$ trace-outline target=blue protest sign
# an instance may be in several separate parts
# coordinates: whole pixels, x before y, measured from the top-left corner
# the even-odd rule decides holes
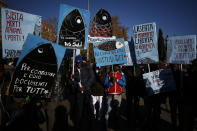
[[[122,37],[121,39],[109,40],[104,41],[100,42],[97,42],[93,43],[94,50],[94,54],[96,62],[96,66],[98,67],[99,66],[103,66],[117,64],[122,64],[127,62],[127,60],[124,44],[124,40]]]
[[[78,49],[83,49],[87,47],[87,40],[89,27],[90,19],[90,14],[88,10],[81,9],[77,8],[67,5],[61,4],[60,6],[60,10],[58,23],[57,42],[59,44],[67,48]]]

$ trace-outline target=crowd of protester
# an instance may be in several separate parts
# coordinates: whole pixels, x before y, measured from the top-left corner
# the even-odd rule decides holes
[[[197,60],[193,61],[191,65],[185,65],[181,66],[176,64],[150,64],[150,71],[154,71],[160,69],[171,68],[173,73],[173,77],[176,83],[176,90],[157,94],[149,96],[146,90],[142,74],[149,72],[148,66],[146,65],[127,66],[117,65],[101,67],[96,67],[96,63],[85,62],[81,56],[76,56],[74,71],[72,71],[71,59],[64,59],[58,72],[54,84],[52,87],[51,98],[42,100],[38,98],[16,98],[7,94],[7,89],[11,80],[15,67],[16,60],[12,63],[6,61],[0,64],[4,64],[3,75],[1,75],[0,106],[0,130],[8,130],[51,131],[84,130],[88,131],[105,130],[109,131],[113,130],[122,131],[126,130],[141,131],[162,131],[161,126],[161,120],[160,116],[162,109],[161,104],[169,103],[170,123],[169,123],[171,131],[194,131],[194,125],[197,115],[197,105],[195,100],[197,100],[197,91],[196,87],[197,77]],[[121,119],[124,120],[124,128],[122,127]],[[139,103],[143,101],[143,105]]]

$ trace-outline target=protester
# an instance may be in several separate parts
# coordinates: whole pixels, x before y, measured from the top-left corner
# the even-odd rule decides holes
[[[172,69],[173,77],[175,81],[176,86],[176,90],[169,92],[167,94],[169,98],[170,111],[171,115],[169,116],[171,116],[172,126],[173,130],[178,130],[178,126],[177,119],[179,123],[182,123],[178,125],[180,125],[180,128],[183,124],[183,120],[182,116],[183,112],[182,101],[183,97],[182,95],[181,78],[181,72],[179,68],[179,65],[175,64],[174,65],[170,65],[170,66]]]
[[[169,111],[171,119],[171,126],[168,126],[174,131],[193,131],[196,117],[196,104],[194,101],[196,98],[196,88],[195,86],[197,69],[195,64],[189,65],[183,65],[182,71],[179,65],[175,64],[171,66],[176,84],[176,90],[168,92],[155,94],[151,96],[147,96],[145,89],[146,89],[142,75],[147,71],[145,66],[124,67],[122,71],[120,65],[116,65],[110,70],[110,66],[102,67],[96,67],[94,64],[92,68],[89,63],[84,62],[81,56],[77,56],[76,59],[74,74],[72,74],[69,82],[67,79],[70,75],[71,71],[68,71],[65,67],[66,63],[63,61],[57,74],[52,90],[51,99],[47,103],[47,108],[43,110],[43,106],[37,106],[37,103],[42,103],[43,101],[33,98],[29,101],[23,102],[24,98],[16,98],[13,96],[6,95],[6,90],[9,89],[9,84],[11,80],[11,77],[14,71],[14,67],[9,65],[3,65],[6,66],[3,77],[1,80],[1,85],[0,126],[1,124],[0,130],[37,130],[48,131],[69,130],[69,125],[75,126],[77,130],[96,130],[92,125],[91,120],[93,120],[95,126],[103,124],[106,119],[107,129],[109,129],[114,126],[120,125],[123,126],[120,122],[121,116],[120,108],[123,101],[123,90],[125,86],[127,90],[127,109],[129,116],[127,116],[132,123],[132,130],[155,131],[159,130],[163,126],[160,119],[160,114],[168,109],[162,110],[165,108],[160,104],[167,104],[166,95],[169,99],[169,104],[170,108]],[[166,64],[159,65],[155,64],[153,68],[151,65],[151,70],[154,71],[161,68],[165,69],[169,66]],[[74,118],[74,123],[69,122],[71,109],[73,110]],[[40,125],[44,123],[48,126],[40,128]],[[106,113],[105,111],[103,107],[108,107]],[[42,113],[46,113],[45,118]],[[72,100],[69,98],[72,94]],[[45,111],[47,112],[41,112],[41,110]],[[124,130],[122,127],[120,130]],[[72,109],[71,108],[71,102],[72,104]]]
[[[194,96],[195,94],[194,93],[196,86],[195,88],[195,83],[192,81],[196,79],[191,77],[195,75],[192,75],[192,72],[191,65],[184,65],[183,68],[182,73],[183,71],[183,99],[184,97],[183,102],[183,126],[182,131],[193,131],[194,117],[194,106],[193,101],[195,97]]]
[[[73,80],[73,85],[77,91],[76,96],[75,114],[75,126],[77,130],[83,130],[83,128],[81,128],[82,125],[84,121],[83,120],[82,118],[87,118],[87,121],[91,120],[90,119],[90,99],[91,87],[95,81],[95,76],[92,67],[87,63],[83,62],[83,60],[81,56],[79,54],[75,59],[76,65],[74,69],[74,74],[71,75],[71,79]],[[83,126],[87,126],[85,125],[83,125]]]
[[[110,128],[109,121],[110,116],[110,112],[111,112],[113,107],[115,107],[117,117],[119,117],[121,101],[122,100],[122,96],[121,94],[123,90],[123,87],[127,86],[126,85],[126,79],[124,73],[120,71],[120,67],[119,65],[115,65],[114,67],[114,71],[112,71],[107,75],[105,80],[105,84],[108,88],[107,105],[108,109],[106,115],[105,114],[106,124],[107,128]]]
[[[93,67],[95,75],[96,80],[94,84],[91,89],[91,101],[90,101],[92,113],[94,117],[95,118],[99,120],[103,117],[104,111],[104,100],[105,90],[104,83],[106,74],[105,73],[104,68],[98,67],[97,68],[95,64]],[[97,110],[96,105],[98,102],[98,116],[96,111]]]

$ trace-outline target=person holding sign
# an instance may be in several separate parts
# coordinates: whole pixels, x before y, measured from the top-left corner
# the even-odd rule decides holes
[[[106,115],[105,115],[107,127],[108,125],[109,115],[112,109],[111,104],[113,102],[112,106],[116,107],[118,116],[119,116],[120,111],[119,110],[122,98],[122,97],[121,93],[122,95],[123,87],[127,86],[126,85],[126,81],[124,73],[120,71],[120,67],[119,65],[115,65],[114,67],[114,71],[111,71],[106,77],[104,85],[108,87],[107,105],[108,107]]]
[[[77,129],[78,130],[82,130],[80,124],[81,126],[82,120],[85,115],[85,119],[87,117],[90,111],[90,91],[91,87],[95,81],[95,76],[92,68],[89,64],[85,63],[80,55],[77,55],[75,59],[76,64],[76,68],[74,68],[74,74],[71,75],[71,80],[72,78],[74,89],[75,87],[77,94],[76,92],[76,97],[75,114],[75,126]]]
[[[104,110],[105,104],[104,105],[105,101],[104,103],[105,97],[105,89],[104,84],[106,73],[106,72],[105,68],[97,67],[96,68],[96,63],[95,65],[94,63],[93,68],[95,75],[96,80],[94,84],[91,89],[91,98],[90,105],[92,113],[94,119],[101,120],[103,118],[104,114]],[[98,109],[97,106],[97,102],[98,104]]]

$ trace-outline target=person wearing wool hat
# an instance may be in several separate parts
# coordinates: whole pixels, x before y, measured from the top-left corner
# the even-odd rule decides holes
[[[75,124],[76,130],[83,130],[80,126],[83,120],[83,116],[89,116],[87,115],[91,113],[87,113],[90,112],[90,91],[91,87],[95,81],[95,77],[94,72],[92,68],[88,63],[84,62],[83,61],[82,57],[79,55],[75,57],[75,62],[76,64],[74,70],[74,74],[71,75],[71,77],[73,84],[74,89],[75,87],[76,93],[76,97],[75,111]]]
[[[79,55],[78,54],[75,58],[75,62],[77,63],[82,62],[83,64],[83,58]]]

